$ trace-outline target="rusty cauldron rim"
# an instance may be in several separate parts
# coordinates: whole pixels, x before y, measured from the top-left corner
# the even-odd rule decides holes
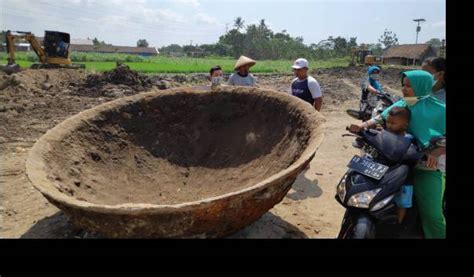
[[[325,118],[308,103],[288,94],[272,90],[237,86],[233,87],[225,86],[214,91],[210,91],[203,88],[177,88],[159,91],[155,90],[127,97],[120,98],[83,111],[66,119],[62,122],[46,132],[34,145],[30,151],[26,163],[26,173],[33,186],[43,194],[47,199],[75,209],[79,209],[101,213],[134,215],[163,213],[173,211],[185,211],[203,205],[242,194],[263,189],[273,184],[276,180],[290,176],[296,173],[304,166],[312,160],[324,137]],[[173,204],[127,203],[113,205],[92,203],[74,198],[58,191],[53,182],[47,178],[46,166],[43,154],[53,150],[54,143],[60,140],[66,135],[75,130],[80,124],[92,119],[104,111],[124,105],[168,95],[183,93],[193,93],[197,94],[208,93],[218,93],[222,91],[233,93],[260,93],[286,102],[295,107],[309,120],[316,124],[311,124],[309,143],[306,148],[298,159],[287,168],[251,186],[232,192],[221,195],[183,203]]]

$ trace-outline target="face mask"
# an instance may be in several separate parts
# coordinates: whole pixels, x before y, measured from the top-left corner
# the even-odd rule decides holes
[[[403,97],[404,101],[406,102],[408,106],[412,106],[416,104],[418,100],[418,97]]]
[[[379,74],[371,74],[369,75],[370,77],[371,78],[375,80],[379,80],[380,78]]]
[[[215,77],[212,77],[211,80],[212,85],[220,85],[223,81],[223,77],[219,76]]]

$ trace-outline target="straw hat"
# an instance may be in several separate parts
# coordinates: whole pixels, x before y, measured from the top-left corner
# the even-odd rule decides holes
[[[237,61],[234,67],[234,70],[236,70],[240,67],[245,65],[250,64],[250,66],[252,66],[256,64],[256,61],[247,57],[242,55]]]

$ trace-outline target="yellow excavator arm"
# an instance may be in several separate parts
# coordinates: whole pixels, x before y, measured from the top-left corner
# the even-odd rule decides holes
[[[35,37],[31,32],[18,32],[17,31],[18,35],[15,35],[10,32],[12,31],[7,31],[6,35],[6,39],[8,59],[8,64],[14,64],[15,62],[15,40],[18,39],[24,39],[29,42],[32,47],[32,48],[38,57],[41,63],[45,63],[46,61],[46,57],[44,49],[42,48],[40,44]]]

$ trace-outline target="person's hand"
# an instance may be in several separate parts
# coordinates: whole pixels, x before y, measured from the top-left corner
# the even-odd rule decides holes
[[[435,148],[429,152],[429,154],[435,157],[440,157],[438,156],[445,155],[446,153],[446,147],[437,147]]]
[[[362,131],[363,129],[363,127],[355,124],[351,124],[350,126],[346,127],[347,130],[352,133],[358,133]]]
[[[427,154],[427,158],[426,165],[428,168],[436,169],[437,167],[437,157],[434,156],[430,154]]]

